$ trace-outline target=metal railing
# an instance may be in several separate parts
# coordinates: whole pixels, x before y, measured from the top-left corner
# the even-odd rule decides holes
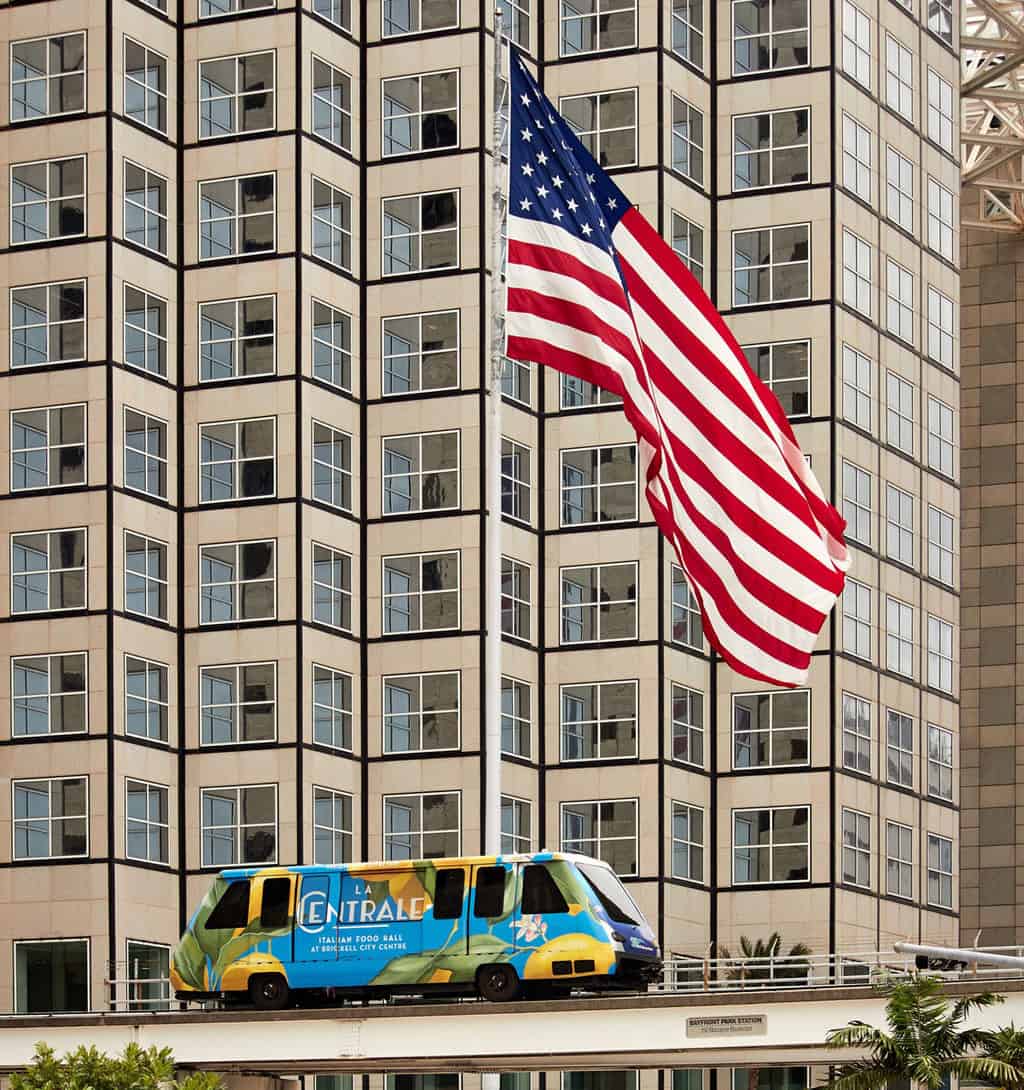
[[[821,989],[876,985],[917,974],[914,957],[890,951],[852,951],[829,954],[783,955],[771,957],[709,957],[677,955],[665,959],[661,980],[649,986],[649,994],[722,993],[800,988]],[[138,967],[117,966],[130,974],[105,980],[108,1011],[131,1012],[153,1012],[179,1009],[167,978],[138,976]],[[1024,978],[1024,968],[931,961],[927,973],[945,980],[986,983]],[[1024,957],[1024,947],[987,947],[985,951]],[[471,999],[437,999],[438,1003],[475,1001]]]
[[[1024,968],[932,960],[926,970],[917,970],[914,956],[890,951],[853,951],[830,954],[785,955],[765,957],[725,957],[675,956],[665,960],[662,982],[650,990],[665,993],[724,992],[805,987],[814,989],[859,986],[876,986],[894,979],[907,978],[922,971],[948,981],[993,981],[1024,978]],[[1024,947],[990,947],[987,952],[1024,956]]]

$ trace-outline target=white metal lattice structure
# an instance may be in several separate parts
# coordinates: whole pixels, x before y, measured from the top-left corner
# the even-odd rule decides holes
[[[1024,2],[1020,0],[964,0],[961,45],[962,78],[961,137],[963,194],[961,214],[963,227],[1018,232],[1024,229]]]

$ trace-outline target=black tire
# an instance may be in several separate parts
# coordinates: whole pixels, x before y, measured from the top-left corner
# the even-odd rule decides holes
[[[252,977],[249,982],[249,994],[253,1004],[258,1010],[282,1010],[289,1004],[290,992],[286,979],[278,973],[272,974],[259,974]]]
[[[477,973],[477,988],[482,998],[494,1002],[512,1001],[518,998],[522,990],[522,984],[515,970],[511,965],[499,963],[481,967]]]

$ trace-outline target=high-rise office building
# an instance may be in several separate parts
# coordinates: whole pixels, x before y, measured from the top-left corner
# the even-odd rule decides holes
[[[48,0],[0,5],[6,61],[0,230],[9,326],[0,337],[0,533],[0,622],[0,1009],[45,1010],[103,1006],[108,975],[161,976],[182,921],[222,866],[474,854],[482,847],[484,594],[483,428],[489,312],[492,12],[467,0]],[[959,607],[958,600],[958,12],[955,0],[500,0],[505,24],[560,110],[710,292],[755,368],[779,397],[825,490],[847,518],[853,563],[846,593],[819,639],[806,689],[772,690],[732,672],[710,653],[691,594],[645,504],[632,431],[612,398],[547,369],[509,365],[503,403],[503,847],[552,847],[603,856],[622,874],[670,953],[688,955],[777,931],[818,951],[873,949],[907,935],[947,941],[957,935]],[[160,999],[155,985],[131,993],[139,1004]]]

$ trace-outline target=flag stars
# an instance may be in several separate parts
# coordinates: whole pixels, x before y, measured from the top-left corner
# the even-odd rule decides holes
[[[606,203],[609,210],[615,211],[613,210],[617,207],[617,202],[614,197],[610,197]]]
[[[562,217],[562,213],[560,209],[556,207],[553,210],[551,214],[554,220],[560,222]]]
[[[549,190],[542,184],[536,191],[539,197],[544,198],[548,197]]]
[[[532,202],[527,198],[523,198],[520,202],[520,208],[525,211],[530,209],[532,206]]]
[[[577,202],[571,197],[567,202],[567,206],[571,212],[575,213],[579,206]]]
[[[563,185],[563,180],[560,176],[556,175],[552,177],[552,182],[556,189],[561,189]]]
[[[595,176],[591,173],[586,173],[586,179],[589,185],[593,185],[596,181]]]
[[[580,229],[583,234],[588,238],[592,233],[592,227],[587,223],[582,224]]]
[[[545,165],[549,159],[543,150],[537,154],[537,160],[541,165]]]
[[[532,132],[528,129],[522,129],[521,132],[521,137],[523,140],[528,142],[532,140]]]
[[[533,172],[533,167],[528,163],[524,163],[522,166],[522,173],[527,176],[532,176]]]
[[[525,92],[521,97],[521,101],[524,106],[528,107],[530,104],[530,100],[528,95]]]

